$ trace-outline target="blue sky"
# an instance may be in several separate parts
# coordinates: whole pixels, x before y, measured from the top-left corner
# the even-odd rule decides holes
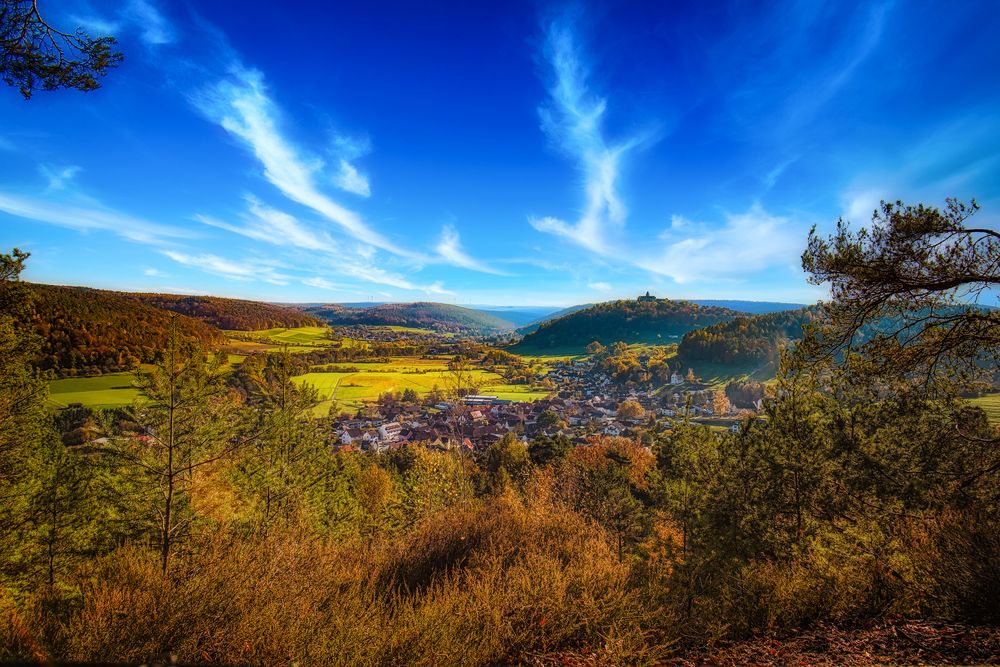
[[[126,59],[97,92],[38,93],[27,103],[12,89],[0,89],[0,247],[30,250],[29,280],[117,289],[202,293],[277,301],[432,301],[505,305],[568,305],[650,292],[673,298],[734,298],[807,302],[823,297],[824,290],[807,284],[798,261],[811,225],[829,232],[839,216],[864,224],[881,198],[942,204],[945,197],[978,198],[982,225],[1000,221],[1000,10],[995,2],[749,3],[619,3],[552,5],[541,3],[95,2],[49,0],[41,5],[55,23],[117,35]]]

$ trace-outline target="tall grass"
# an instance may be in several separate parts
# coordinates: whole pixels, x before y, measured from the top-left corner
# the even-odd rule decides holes
[[[45,653],[66,660],[136,662],[173,659],[183,662],[344,664],[478,665],[517,662],[563,650],[594,650],[613,662],[635,664],[652,663],[663,654],[650,648],[644,628],[653,625],[640,591],[629,582],[630,566],[620,561],[601,532],[576,514],[544,499],[523,501],[511,494],[483,501],[474,501],[443,511],[399,537],[380,541],[325,542],[296,529],[249,540],[238,536],[217,536],[197,544],[164,577],[153,554],[139,546],[124,547],[94,562],[87,573],[79,606],[46,642]],[[38,656],[38,642],[23,635],[8,635],[22,657]]]

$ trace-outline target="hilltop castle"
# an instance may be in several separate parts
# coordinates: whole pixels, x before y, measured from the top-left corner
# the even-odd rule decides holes
[[[640,302],[652,302],[657,300],[657,298],[649,293],[648,289],[645,295],[638,296],[637,301]]]

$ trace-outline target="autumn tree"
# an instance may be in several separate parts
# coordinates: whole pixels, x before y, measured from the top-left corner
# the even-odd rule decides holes
[[[389,508],[395,496],[395,484],[390,474],[383,468],[374,464],[369,464],[361,467],[355,481],[355,495],[364,513],[364,519],[372,539],[376,535],[377,531],[388,523]]]
[[[728,413],[731,407],[729,400],[724,389],[721,388],[714,391],[712,405],[714,414],[718,416],[723,416]]]
[[[101,87],[98,79],[122,62],[122,54],[114,50],[116,39],[110,36],[92,37],[81,27],[70,33],[57,29],[42,16],[38,6],[38,0],[5,0],[0,6],[0,78],[9,86],[16,87],[27,101],[35,91],[69,88],[86,92]]]
[[[618,406],[616,415],[619,419],[629,421],[641,419],[645,416],[646,412],[642,405],[634,400],[625,400]]]
[[[512,483],[522,488],[529,476],[532,468],[532,463],[527,446],[519,440],[516,434],[508,431],[503,437],[488,447],[481,457],[480,466],[484,474],[483,479],[482,490],[487,493],[498,493]]]

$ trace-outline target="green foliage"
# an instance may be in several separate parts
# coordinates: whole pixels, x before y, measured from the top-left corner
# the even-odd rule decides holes
[[[187,535],[197,517],[191,504],[192,491],[205,467],[228,458],[239,448],[240,440],[237,436],[241,412],[225,383],[223,354],[207,358],[204,349],[184,345],[177,335],[175,326],[163,355],[163,361],[147,375],[140,376],[139,385],[146,399],[128,411],[132,429],[115,434],[105,455],[119,476],[128,478],[141,495],[130,500],[141,506],[148,533],[154,536],[160,552],[162,569],[167,570],[173,547]]]
[[[782,348],[803,337],[803,327],[818,320],[820,312],[818,307],[811,306],[803,309],[757,315],[741,316],[724,323],[714,325],[686,333],[679,345],[677,353],[681,362],[686,365],[702,362],[729,364],[765,363],[769,362],[776,367]]]
[[[525,336],[521,345],[528,348],[586,347],[595,341],[606,346],[616,342],[666,344],[692,330],[727,321],[739,315],[735,311],[711,306],[704,307],[689,302],[661,299],[651,302],[617,301],[598,304],[542,324],[536,331]]]
[[[939,387],[945,396],[953,390],[952,383],[966,384],[993,373],[1000,363],[1000,310],[975,307],[978,300],[1000,284],[1000,232],[989,227],[973,227],[970,222],[980,206],[947,199],[946,209],[882,202],[868,227],[852,231],[847,221],[839,220],[836,234],[826,239],[812,231],[801,261],[814,284],[829,283],[833,302],[824,305],[828,325],[817,329],[803,344],[803,357],[812,362],[843,356],[846,369],[858,383],[876,382],[888,376],[919,381],[926,392]]]
[[[36,90],[51,90],[70,88],[88,92],[100,87],[98,79],[120,64],[123,58],[122,54],[113,50],[117,40],[110,36],[92,37],[81,28],[72,33],[63,32],[50,25],[40,14],[36,0],[7,0],[0,8],[0,77],[8,86],[15,86],[27,101]]]
[[[488,447],[479,459],[479,466],[483,474],[479,485],[482,493],[498,494],[508,489],[512,484],[519,489],[523,489],[532,472],[532,463],[527,446],[512,432],[508,432],[499,440]]]
[[[534,439],[529,443],[528,448],[529,455],[533,463],[537,466],[543,466],[560,461],[572,450],[572,444],[569,439],[562,435],[558,434],[554,436],[541,436]]]

